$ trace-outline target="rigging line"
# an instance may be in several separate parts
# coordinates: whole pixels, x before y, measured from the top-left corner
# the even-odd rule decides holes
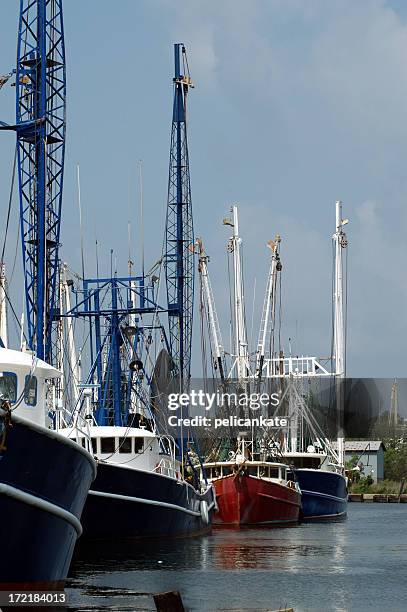
[[[345,259],[345,300],[344,335],[344,377],[346,377],[346,368],[347,364],[346,361],[347,349],[346,351],[347,343],[347,315],[348,309],[347,311],[348,297],[348,244],[344,252],[346,252]]]
[[[7,280],[8,284],[9,288],[11,284],[14,276],[15,269],[18,253],[19,244],[20,240],[20,233],[18,230],[17,234],[16,245],[11,273]]]
[[[242,298],[243,316],[244,330],[246,338],[246,344],[248,336],[247,330],[247,319],[246,315],[245,294],[245,284],[244,280],[245,276],[244,271],[244,258],[243,253],[244,249],[244,245],[245,244],[241,243],[240,257],[241,269],[242,291]],[[247,355],[249,356],[250,352],[249,347],[247,347]]]
[[[253,297],[252,310],[251,325],[250,338],[249,343],[249,347],[253,346],[253,342],[254,322],[255,305],[256,295],[256,287],[257,279],[255,276],[254,280]],[[249,355],[250,353],[250,348],[249,349]]]
[[[9,226],[10,216],[12,204],[14,188],[16,168],[17,162],[17,145],[15,148],[13,166],[12,176],[9,197],[7,215],[6,224],[2,250],[1,261],[3,264],[4,260],[5,250],[6,246]]]
[[[279,355],[281,352],[281,339],[282,317],[282,276],[280,273],[279,278],[279,318],[278,339],[278,349]]]
[[[230,258],[228,252],[226,252],[227,263],[228,279],[228,283],[229,305],[229,328],[230,354],[232,355],[234,350],[233,347],[234,323],[233,311],[232,302],[234,300],[234,296],[232,297],[231,277],[230,268]]]
[[[215,371],[214,369],[215,359],[213,351],[211,334],[210,331],[210,327],[209,314],[208,309],[206,309],[205,314],[205,318],[207,326],[207,332],[210,342],[211,365],[212,380],[216,379],[215,378]],[[224,369],[226,369],[224,361],[224,358],[222,358],[222,362]]]
[[[4,288],[4,294],[7,302],[15,318],[16,323],[17,321],[18,330],[20,333],[22,332],[25,341],[28,342],[27,336],[21,326],[21,323],[16,313],[10,298],[7,290],[5,286]]]
[[[331,252],[332,250],[331,257],[332,266],[331,273],[331,361],[331,372],[333,372],[333,378],[335,379],[336,362],[334,371],[334,334],[335,324],[334,320],[335,306],[335,299],[334,295],[335,289],[335,245],[332,240]],[[334,391],[331,383],[329,391],[329,408],[331,409],[333,405]]]

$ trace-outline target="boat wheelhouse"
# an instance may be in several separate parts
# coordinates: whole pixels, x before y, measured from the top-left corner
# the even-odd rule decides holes
[[[239,437],[237,451],[226,461],[207,462],[203,464],[203,475],[215,488],[218,512],[214,517],[214,525],[244,526],[257,525],[279,526],[298,523],[301,501],[301,492],[296,482],[289,477],[289,466],[276,461],[262,460],[252,460],[250,449],[254,444]]]

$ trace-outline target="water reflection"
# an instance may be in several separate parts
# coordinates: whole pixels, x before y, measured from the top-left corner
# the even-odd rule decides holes
[[[382,609],[404,610],[407,596],[404,576],[407,566],[407,541],[405,535],[407,520],[407,506],[391,504],[350,504],[348,521],[330,524],[306,524],[291,528],[257,529],[214,529],[212,535],[188,540],[172,540],[133,544],[119,548],[96,550],[77,558],[72,569],[70,585],[67,590],[71,598],[94,609],[154,610],[151,593],[176,589],[182,591],[187,608],[194,611],[244,609],[258,610],[277,609],[289,604],[298,612],[342,612],[350,610],[367,610],[377,612]]]

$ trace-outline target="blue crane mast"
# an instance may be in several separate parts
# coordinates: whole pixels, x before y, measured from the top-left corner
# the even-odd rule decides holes
[[[17,137],[17,155],[19,186],[20,216],[25,283],[26,312],[29,348],[40,358],[53,363],[52,331],[57,305],[60,230],[64,164],[66,120],[65,106],[66,98],[65,57],[62,0],[20,0],[20,9],[18,33],[16,77],[16,125],[1,124],[1,129],[15,130]]]
[[[146,364],[152,359],[149,354],[150,344],[156,331],[158,331],[163,347],[169,349],[165,331],[157,320],[157,315],[166,311],[157,304],[154,282],[143,275],[120,277],[115,274],[106,278],[85,278],[81,287],[73,291],[75,303],[69,311],[61,313],[62,318],[82,318],[89,326],[89,349],[90,365],[85,387],[90,384],[93,389],[94,418],[98,425],[125,426],[133,422],[136,402],[140,405],[141,411],[152,416],[147,390],[151,383],[151,375]],[[150,315],[151,321],[144,320]]]
[[[180,380],[180,387],[184,390],[188,389],[190,375],[194,288],[194,241],[187,131],[187,99],[189,88],[193,86],[190,76],[185,47],[183,44],[174,44],[175,63],[174,92],[169,170],[167,212],[165,237],[166,243],[165,264],[169,329],[169,340],[174,369]]]
[[[109,278],[83,279],[83,288],[74,290],[75,304],[69,312],[62,313],[63,317],[81,318],[89,324],[89,349],[90,366],[86,384],[94,385],[93,394],[94,416],[98,425],[127,425],[134,421],[135,401],[153,381],[145,357],[149,350],[150,338],[158,332],[162,348],[169,356],[171,375],[188,382],[190,369],[194,266],[192,214],[191,205],[188,155],[186,135],[186,96],[191,83],[190,77],[181,74],[181,56],[183,63],[183,70],[187,69],[184,45],[176,44],[175,49],[175,59],[174,98],[166,230],[166,250],[164,254],[168,302],[166,306],[159,305],[155,284],[145,276],[118,276],[114,274]],[[158,318],[165,313],[169,318],[169,336]],[[143,406],[151,413],[147,398]],[[147,324],[148,317],[152,318],[151,323]]]

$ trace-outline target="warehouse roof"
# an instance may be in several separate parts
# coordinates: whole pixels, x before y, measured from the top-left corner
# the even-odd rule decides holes
[[[363,451],[367,452],[378,451],[382,446],[385,451],[385,446],[383,442],[379,440],[372,441],[370,440],[346,440],[345,443],[345,451]],[[337,442],[333,442],[332,446],[335,450],[337,447]]]

